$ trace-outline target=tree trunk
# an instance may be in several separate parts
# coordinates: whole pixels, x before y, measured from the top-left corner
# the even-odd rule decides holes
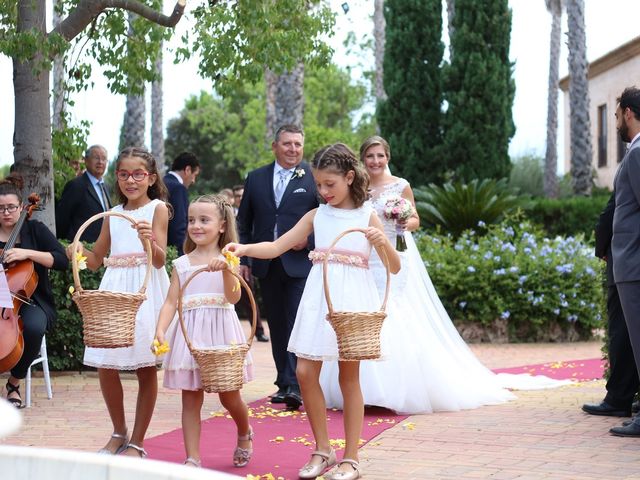
[[[455,0],[446,0],[447,8],[447,19],[449,42],[449,59],[451,59],[453,54],[452,49],[451,43],[451,39],[453,38],[455,29],[453,25],[453,21],[455,13]]]
[[[266,95],[267,126],[266,130],[271,142],[273,140],[273,136],[279,127],[286,124],[292,124],[302,128],[303,126],[304,104],[304,63],[300,62],[291,72],[287,72],[277,75],[267,70],[265,75]]]
[[[375,0],[374,9],[374,31],[373,33],[375,45],[375,94],[377,102],[385,101],[387,98],[384,88],[383,77],[383,66],[385,46],[385,31],[386,25],[384,15],[384,0]]]
[[[128,93],[126,100],[126,108],[123,123],[120,146],[120,150],[129,147],[145,147],[146,112],[145,97],[145,87],[141,86],[142,93]],[[134,13],[129,13],[129,36],[135,35],[133,28],[133,23],[136,17]]]
[[[152,153],[156,160],[158,166],[164,174],[165,169],[164,150],[163,117],[163,83],[162,70],[163,62],[162,45],[156,63],[157,80],[152,83],[151,100],[151,145]]]
[[[567,0],[568,28],[569,72],[570,76],[569,87],[570,113],[571,168],[573,183],[573,190],[576,195],[590,195],[592,184],[591,174],[592,156],[591,134],[589,113],[588,68],[586,53],[586,41],[584,17],[584,0]]]
[[[551,15],[552,22],[550,38],[550,58],[548,84],[547,134],[544,173],[544,192],[546,197],[551,198],[557,198],[557,145],[558,113],[557,109],[558,97],[559,65],[561,33],[561,25],[562,9],[561,0],[547,0],[547,7]]]
[[[53,94],[52,117],[52,129],[58,131],[64,129],[64,121],[63,117],[65,109],[65,101],[64,97],[65,83],[64,60],[64,55],[57,55],[53,62]],[[56,5],[60,3],[60,0],[54,0],[54,5],[52,18],[54,27],[60,24],[61,18],[56,9]]]
[[[45,60],[40,53],[27,62],[13,61],[15,105],[14,158],[14,170],[21,174],[25,181],[24,196],[34,192],[40,195],[43,209],[34,213],[34,217],[40,220],[55,232],[51,130],[49,106],[49,70],[35,67]],[[17,32],[36,31],[46,35],[46,1],[18,2]]]

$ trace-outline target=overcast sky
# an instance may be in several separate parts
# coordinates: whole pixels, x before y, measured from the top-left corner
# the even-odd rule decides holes
[[[513,156],[528,153],[544,154],[546,129],[546,110],[550,17],[543,0],[509,0],[513,16],[510,57],[515,63],[516,92],[513,113],[517,131],[510,145],[510,152]],[[640,17],[640,0],[585,0],[586,10],[587,56],[591,62],[638,35],[637,21]],[[91,91],[77,96],[73,114],[77,120],[87,119],[93,123],[87,144],[101,143],[106,147],[111,158],[116,153],[124,109],[124,97],[110,94],[101,75],[94,75],[95,88]],[[364,64],[372,65],[373,52],[360,52],[357,57],[345,55],[341,43],[348,31],[355,31],[361,36],[373,28],[370,18],[373,8],[373,0],[348,0],[349,12],[344,15],[341,5],[346,0],[330,0],[331,8],[338,13],[335,38],[329,40],[336,50],[336,62],[342,65]],[[177,115],[189,95],[211,88],[211,82],[198,78],[196,61],[179,65],[171,64],[172,53],[165,54],[164,78],[164,115],[165,123]],[[11,59],[0,55],[0,91],[4,92],[3,112],[0,116],[0,164],[10,164],[13,160],[12,140],[14,115]],[[567,75],[566,14],[563,18],[563,40],[560,70],[561,76]],[[184,19],[178,25],[175,39],[179,39],[182,30],[188,28],[188,20]],[[640,83],[640,79],[630,78],[629,84]],[[561,130],[558,136],[560,142],[564,139]],[[564,151],[560,143],[560,161]],[[560,120],[560,129],[564,126]],[[563,112],[560,108],[561,120]]]

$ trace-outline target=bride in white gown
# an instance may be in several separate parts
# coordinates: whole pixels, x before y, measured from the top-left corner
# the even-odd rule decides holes
[[[410,232],[419,227],[419,219],[416,215],[407,222],[404,234],[408,249],[401,253],[402,267],[398,275],[392,275],[387,314],[381,336],[383,360],[361,362],[360,380],[365,404],[385,407],[400,413],[430,413],[436,411],[454,411],[501,403],[517,398],[506,388],[521,389],[536,389],[554,387],[568,383],[542,376],[495,374],[480,363],[460,336],[443,306],[430,279]],[[390,196],[402,196],[415,204],[412,189],[407,181],[391,175],[387,167],[390,156],[389,146],[383,138],[375,136],[366,140],[360,148],[360,157],[370,175],[372,203],[384,224],[386,233],[393,242],[396,234],[394,222],[383,218],[382,211],[386,199]],[[337,362],[324,362],[321,374],[321,382],[328,408],[343,408],[337,376]],[[369,263],[374,274],[381,298],[384,292],[386,275],[383,265],[373,250]]]

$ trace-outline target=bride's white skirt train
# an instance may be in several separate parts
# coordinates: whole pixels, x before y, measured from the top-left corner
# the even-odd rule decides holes
[[[476,408],[485,405],[501,404],[517,397],[507,389],[527,390],[557,387],[572,382],[555,380],[544,376],[533,376],[526,374],[495,374],[481,364],[458,333],[442,304],[428,275],[413,239],[409,233],[405,233],[408,249],[402,253],[402,268],[399,274],[392,277],[387,313],[381,336],[383,360],[361,362],[360,380],[365,404],[385,407],[400,413],[425,413]],[[328,408],[342,408],[343,403],[338,381],[338,362],[324,362],[320,379]],[[373,250],[370,262],[381,296],[384,291],[385,271]]]

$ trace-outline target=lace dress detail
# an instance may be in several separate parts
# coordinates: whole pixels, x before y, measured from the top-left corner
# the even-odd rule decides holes
[[[146,292],[147,299],[141,305],[136,318],[134,346],[114,349],[86,348],[83,363],[91,367],[125,370],[135,370],[143,367],[154,366],[161,361],[149,350],[155,334],[157,317],[166,297],[170,281],[164,266],[158,269],[152,267],[151,273]],[[120,292],[138,292],[146,274],[146,254],[142,244],[138,238],[138,234],[129,221],[119,217],[109,217],[110,236],[111,240],[110,256],[104,260],[106,268],[99,289]],[[116,206],[111,210],[125,214],[137,220],[152,221],[156,206],[162,201],[157,199],[135,210],[125,210],[121,204]]]
[[[212,349],[245,343],[246,339],[233,305],[227,301],[224,292],[222,272],[204,272],[197,275],[188,285],[183,300],[183,319],[193,347],[199,349]],[[166,337],[170,345],[170,350],[165,357],[163,385],[168,388],[186,390],[198,390],[202,388],[200,372],[197,364],[190,353],[176,315]],[[188,256],[184,255],[173,262],[182,285],[192,273],[206,265],[190,265]],[[249,352],[245,360],[244,373],[245,384],[253,378],[252,356]]]
[[[385,354],[384,362],[362,362],[360,370],[360,381],[365,404],[385,407],[401,413],[415,414],[476,408],[484,405],[499,404],[516,398],[507,388],[532,389],[556,387],[568,383],[542,376],[495,374],[482,365],[457,332],[438,296],[410,233],[404,232],[408,249],[400,254],[402,264],[400,273],[392,276],[386,319],[381,334],[382,347]],[[373,191],[371,203],[379,215],[387,235],[395,245],[395,227],[393,221],[384,219],[382,212],[386,198],[392,195],[400,195],[409,183],[403,178]],[[338,383],[338,367],[336,362],[328,362],[323,365],[320,379],[328,408],[342,408],[343,402]],[[384,268],[374,250],[369,261],[380,296],[384,293],[386,276]]]
[[[380,304],[375,283],[370,271],[358,264],[369,257],[371,247],[363,234],[355,232],[343,237],[336,246],[336,261],[328,264],[328,277],[332,302],[336,310],[353,311],[378,311]],[[307,279],[288,346],[288,350],[299,357],[315,360],[337,360],[338,354],[336,335],[326,317],[328,310],[324,294],[322,270],[324,264],[320,261],[315,261]],[[320,258],[339,234],[350,228],[364,228],[368,226],[372,210],[368,203],[358,209],[350,210],[339,209],[323,204],[317,209],[314,219],[315,257]]]

